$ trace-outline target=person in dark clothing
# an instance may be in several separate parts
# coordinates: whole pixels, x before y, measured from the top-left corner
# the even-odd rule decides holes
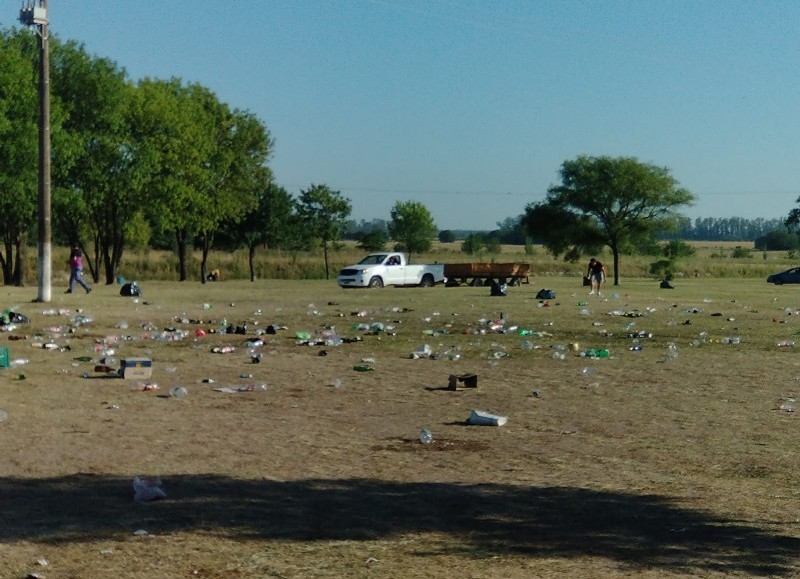
[[[591,288],[590,295],[595,293],[599,296],[602,295],[600,291],[606,277],[605,273],[605,269],[602,263],[592,257],[589,262],[588,267],[588,272],[587,276],[590,280]]]

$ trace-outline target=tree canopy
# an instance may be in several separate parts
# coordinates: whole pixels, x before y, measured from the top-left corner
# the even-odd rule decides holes
[[[595,252],[603,246],[609,247],[613,257],[614,285],[619,285],[619,261],[621,253],[651,241],[658,233],[675,228],[681,216],[675,210],[694,201],[694,196],[686,189],[680,187],[667,168],[641,162],[632,157],[581,156],[564,162],[560,170],[561,184],[549,187],[545,201],[528,205],[523,219],[529,236],[542,241],[549,251],[556,255],[564,253],[569,257],[576,257],[585,252]]]
[[[339,239],[346,225],[346,221],[353,209],[350,200],[343,197],[339,191],[334,191],[325,185],[313,185],[308,189],[301,192],[298,208],[298,213],[307,235],[312,238],[319,240],[322,245],[325,265],[326,279],[330,277],[329,266],[329,247],[331,242]]]
[[[389,232],[392,238],[400,244],[409,254],[427,251],[432,247],[432,241],[436,236],[438,231],[431,214],[427,207],[421,203],[413,201],[395,203],[390,212],[391,218],[389,225]]]

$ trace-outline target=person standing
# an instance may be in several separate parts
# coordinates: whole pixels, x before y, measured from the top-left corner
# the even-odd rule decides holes
[[[591,290],[589,293],[591,295],[595,293],[599,296],[601,296],[600,290],[606,276],[604,265],[593,257],[589,260],[587,277],[588,276],[590,280]]]
[[[76,282],[84,288],[87,294],[91,292],[92,288],[82,279],[83,272],[82,253],[77,247],[73,247],[71,251],[68,263],[70,270],[69,286],[65,293],[72,293]]]

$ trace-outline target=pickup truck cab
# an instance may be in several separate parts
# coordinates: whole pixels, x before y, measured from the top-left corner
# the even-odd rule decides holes
[[[399,286],[413,286],[430,287],[445,281],[443,264],[427,264],[414,265],[408,264],[405,254],[397,252],[382,252],[368,255],[356,264],[341,269],[337,277],[338,285],[344,288],[357,287],[379,288],[388,285]]]

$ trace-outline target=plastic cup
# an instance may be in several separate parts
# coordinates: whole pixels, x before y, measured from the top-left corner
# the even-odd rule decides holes
[[[181,386],[176,386],[171,388],[169,393],[172,398],[181,399],[185,398],[188,393],[185,387]]]

